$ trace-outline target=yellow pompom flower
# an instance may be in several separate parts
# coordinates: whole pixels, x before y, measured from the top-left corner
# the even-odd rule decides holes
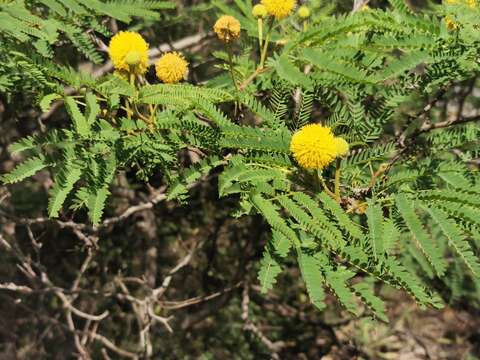
[[[159,79],[163,82],[168,84],[172,84],[177,83],[187,78],[188,72],[188,63],[181,54],[175,52],[167,53],[160,58],[156,64],[156,74]]]
[[[335,140],[337,152],[337,156],[344,156],[348,154],[349,150],[349,145],[347,142],[347,141],[340,137],[336,137]]]
[[[261,4],[258,4],[253,7],[252,12],[253,17],[258,18],[265,18],[267,15],[267,10],[265,6]]]
[[[298,16],[303,19],[309,18],[311,14],[310,10],[307,6],[303,5],[298,10]]]
[[[265,7],[267,11],[270,15],[275,17],[277,20],[285,18],[291,14],[296,5],[296,0],[262,0],[261,2]]]
[[[310,124],[303,127],[291,137],[290,149],[294,157],[300,166],[307,169],[322,169],[329,165],[338,155],[339,147],[336,138],[329,127],[325,127],[319,124]]]
[[[148,65],[148,44],[139,33],[127,31],[121,31],[114,36],[110,41],[108,51],[109,56],[113,64],[115,69],[121,73],[127,72],[141,75],[147,71]]]
[[[227,15],[222,15],[217,21],[214,26],[214,31],[221,40],[227,43],[234,41],[240,37],[241,26],[239,21],[235,18],[231,16]]]

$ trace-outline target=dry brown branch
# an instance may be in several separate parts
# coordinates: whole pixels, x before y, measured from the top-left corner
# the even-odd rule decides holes
[[[124,357],[132,359],[137,359],[139,358],[137,354],[122,349],[114,344],[114,343],[104,336],[100,334],[96,333],[91,333],[90,336],[94,339],[100,342],[106,347],[117,354]]]
[[[171,270],[170,270],[168,274],[163,281],[161,286],[157,288],[152,290],[152,299],[156,301],[163,295],[168,288],[173,277],[173,275],[188,264],[192,258],[197,248],[201,247],[203,242],[198,243],[200,244],[195,244],[187,255]]]
[[[161,187],[155,195],[147,202],[142,203],[128,208],[123,213],[118,216],[107,219],[102,222],[101,227],[105,227],[119,222],[138,212],[153,208],[157,204],[163,201],[167,198],[167,194],[164,192],[167,187]]]
[[[242,312],[241,317],[244,322],[244,329],[253,333],[267,348],[270,352],[271,358],[276,360],[280,360],[280,357],[278,353],[284,346],[283,342],[279,342],[273,343],[258,327],[249,317],[249,305],[250,301],[249,292],[249,285],[245,280],[242,295]]]
[[[33,291],[30,287],[22,285],[18,285],[11,282],[8,283],[0,284],[0,290],[7,290],[21,293],[26,294],[32,293]]]
[[[167,309],[171,310],[175,309],[179,309],[191,306],[211,300],[216,298],[222,295],[232,291],[238,288],[242,285],[242,282],[238,282],[238,283],[230,287],[221,290],[209,295],[203,296],[199,296],[185,300],[181,301],[164,301],[160,302],[161,307]]]
[[[104,311],[101,315],[94,315],[86,313],[78,309],[72,305],[71,300],[68,296],[64,294],[63,289],[54,286],[50,280],[45,272],[42,272],[40,277],[42,282],[53,291],[58,298],[63,302],[64,308],[68,308],[71,312],[80,317],[86,319],[94,321],[100,321],[104,319],[109,315],[109,311]]]
[[[0,236],[0,244],[4,246],[7,249],[5,250],[11,251],[12,249],[10,244],[6,241],[2,235],[1,233]]]
[[[433,123],[429,121],[425,121],[420,128],[419,127],[418,133],[422,133],[437,129],[449,127],[451,126],[464,124],[469,122],[473,122],[480,121],[480,115],[476,116],[470,117],[459,116],[458,118],[446,120],[441,122]]]
[[[354,0],[354,3],[352,12],[354,12],[358,11],[364,6],[369,5],[367,4],[371,1],[369,0]]]

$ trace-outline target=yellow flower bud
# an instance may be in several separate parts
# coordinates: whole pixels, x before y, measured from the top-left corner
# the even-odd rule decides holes
[[[253,7],[252,12],[253,17],[258,18],[265,18],[267,15],[267,10],[265,6],[261,4],[258,4]]]
[[[349,150],[349,144],[344,139],[340,137],[336,137],[335,139],[335,143],[337,150],[337,156],[344,156],[348,154]]]
[[[140,52],[136,51],[130,51],[125,57],[124,62],[131,66],[135,66],[139,64],[141,60],[141,56]]]
[[[298,10],[298,16],[303,19],[305,19],[309,18],[311,14],[310,10],[307,6],[303,5]]]

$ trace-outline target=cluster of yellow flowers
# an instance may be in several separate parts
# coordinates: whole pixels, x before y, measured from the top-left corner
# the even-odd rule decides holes
[[[324,169],[337,158],[348,154],[349,150],[349,145],[343,138],[334,136],[334,135],[329,127],[325,127],[319,124],[310,124],[303,127],[291,137],[290,149],[294,157],[300,166],[307,169]]]
[[[346,155],[349,150],[349,145],[343,138],[335,137],[330,128],[317,124],[311,124],[305,126],[293,135],[291,140],[290,149],[294,157],[300,166],[307,169],[322,169],[326,167],[337,158]],[[144,75],[148,69],[148,45],[141,35],[135,32],[121,31],[112,38],[110,42],[108,52],[115,69],[119,73],[124,76],[133,75]],[[160,57],[155,66],[157,77],[165,83],[170,84],[177,83],[186,78],[188,71],[188,64],[182,55],[176,52],[169,52]],[[254,7],[254,16],[261,18],[270,15],[278,19],[288,16],[296,5],[295,0],[262,0],[262,3]],[[240,22],[232,16],[224,15],[218,19],[214,26],[214,31],[221,40],[228,43],[239,38],[241,29]],[[302,19],[311,16],[308,8],[300,9],[299,15]]]
[[[108,52],[115,69],[120,75],[144,75],[148,69],[148,45],[141,35],[135,32],[125,31],[121,31],[112,38],[109,45]],[[186,78],[188,74],[188,63],[181,54],[175,52],[171,52],[163,55],[156,63],[156,74],[159,79],[165,83],[172,84],[177,83]]]

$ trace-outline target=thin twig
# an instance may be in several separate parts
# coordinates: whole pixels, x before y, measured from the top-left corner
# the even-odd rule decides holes
[[[251,332],[269,349],[270,353],[272,359],[276,360],[280,360],[280,357],[278,353],[284,346],[284,342],[278,342],[274,343],[250,320],[249,315],[249,305],[250,301],[249,294],[249,286],[247,281],[245,281],[242,296],[242,310],[241,319],[245,322],[244,329]]]
[[[0,290],[7,290],[21,293],[26,294],[32,293],[33,291],[30,287],[22,285],[18,285],[14,283],[10,282],[9,283],[5,283],[1,284],[0,282]]]

